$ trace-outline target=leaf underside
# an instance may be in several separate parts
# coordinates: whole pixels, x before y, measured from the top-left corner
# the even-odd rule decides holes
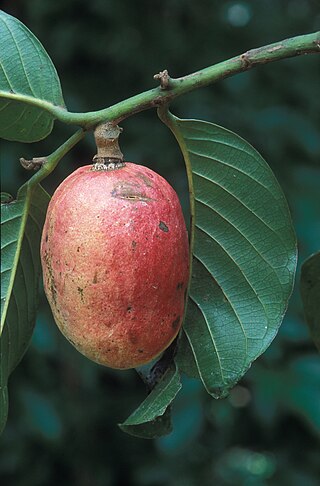
[[[216,398],[224,397],[230,388],[243,376],[252,363],[269,345],[275,336],[283,318],[293,286],[296,263],[296,240],[287,204],[281,189],[270,168],[255,149],[244,140],[232,132],[211,123],[195,120],[181,120],[168,113],[165,120],[178,140],[186,162],[191,195],[190,204],[192,216],[192,272],[187,310],[184,326],[185,339],[181,339],[176,360],[181,370],[192,376],[198,373],[207,391]]]
[[[40,239],[49,198],[48,194],[38,185],[29,197],[27,191],[14,202],[1,204],[1,315],[2,329],[0,340],[0,432],[4,427],[8,410],[8,400],[7,383],[9,376],[23,356],[28,346],[33,331],[36,315],[38,287],[40,271]],[[30,196],[30,206],[27,200]],[[24,217],[27,211],[27,218]]]
[[[24,142],[32,142],[45,138],[52,130],[54,118],[49,112],[40,107],[34,106],[18,100],[19,95],[25,95],[35,99],[44,101],[56,106],[65,107],[59,79],[54,65],[42,45],[34,35],[17,19],[0,10],[0,138]],[[12,99],[9,99],[8,93]]]
[[[307,323],[310,329],[311,335],[315,344],[320,352],[320,311],[319,307],[320,297],[320,251],[306,260],[302,266],[301,273],[301,294]]]
[[[142,403],[131,415],[125,422],[119,425],[122,431],[140,438],[152,439],[170,433],[172,429],[170,415],[170,405],[173,400],[181,388],[180,378],[180,374],[175,365],[175,363],[171,363],[170,367],[166,371],[158,383],[147,397]]]

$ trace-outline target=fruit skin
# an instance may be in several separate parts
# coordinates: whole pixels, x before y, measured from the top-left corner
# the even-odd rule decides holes
[[[58,327],[68,340],[83,354],[95,362],[114,368],[125,369],[136,367],[151,361],[170,345],[181,327],[189,276],[188,237],[179,200],[175,192],[165,179],[148,168],[127,162],[124,167],[113,170],[94,171],[91,166],[82,166],[64,180],[55,192],[49,205],[41,241],[41,256],[45,291]]]

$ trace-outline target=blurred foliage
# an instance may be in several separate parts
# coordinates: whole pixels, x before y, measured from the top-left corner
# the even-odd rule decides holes
[[[9,382],[11,406],[8,424],[0,444],[0,484],[20,486],[43,486],[75,484],[79,486],[137,485],[142,486],[244,485],[249,486],[317,486],[320,475],[320,381],[319,358],[304,322],[298,287],[292,297],[288,312],[279,334],[269,349],[225,400],[216,401],[205,395],[197,381],[186,379],[173,407],[174,431],[167,437],[153,441],[139,440],[121,433],[116,424],[124,421],[145,396],[144,386],[134,371],[116,372],[91,363],[75,351],[57,331],[43,295],[36,328],[31,347]],[[251,49],[291,36],[318,30],[320,26],[319,0],[259,0],[255,1],[179,0],[128,1],[76,0],[48,2],[33,0],[12,2],[4,0],[1,8],[21,19],[44,44],[59,72],[67,105],[72,112],[98,109],[154,86],[153,74],[166,67],[174,78]],[[255,69],[185,96],[174,103],[172,111],[179,116],[210,120],[240,134],[258,149],[273,168],[287,196],[299,239],[300,263],[319,248],[320,235],[319,214],[320,148],[319,125],[320,101],[318,94],[320,67],[319,58],[304,56]],[[122,148],[128,159],[147,165],[165,176],[175,187],[188,214],[186,182],[182,158],[171,134],[159,121],[154,112],[148,111],[123,122]],[[29,175],[19,166],[18,158],[45,155],[66,139],[73,129],[58,123],[51,136],[40,143],[27,145],[1,142],[2,189],[14,194]],[[50,194],[64,177],[81,164],[88,163],[94,153],[93,137],[86,137],[44,183]]]

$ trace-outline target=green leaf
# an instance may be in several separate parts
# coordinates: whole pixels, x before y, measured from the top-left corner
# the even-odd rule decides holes
[[[17,19],[0,10],[0,137],[9,140],[28,142],[38,141],[49,135],[53,127],[54,116],[47,109],[53,106],[65,107],[59,79],[55,68],[44,48],[35,36]]]
[[[149,439],[159,437],[164,435],[170,433],[172,429],[170,417],[170,404],[181,388],[180,375],[174,363],[173,362],[163,375],[159,382],[143,402],[123,424],[118,425],[124,432],[137,437]]]
[[[312,337],[320,352],[320,311],[319,307],[320,299],[320,251],[310,257],[303,263],[301,271],[301,294],[303,302],[306,320],[309,326]]]
[[[189,378],[193,378],[200,379],[198,368],[188,340],[185,332],[182,332],[179,334],[177,348],[178,346],[178,352],[175,358],[176,363],[179,369],[183,371]]]
[[[1,322],[0,345],[0,431],[4,428],[8,407],[7,382],[10,374],[19,362],[27,349],[33,331],[36,314],[38,287],[40,271],[40,239],[49,198],[48,194],[38,185],[34,189],[28,188],[21,190],[16,201],[1,204]]]
[[[230,388],[241,378],[256,358],[264,352],[275,336],[283,318],[293,286],[296,263],[296,240],[287,204],[281,189],[270,168],[255,149],[234,133],[211,123],[195,120],[181,120],[168,113],[160,116],[173,132],[184,155],[188,175],[190,192],[192,272],[184,331],[187,337],[190,360],[193,355],[201,379],[208,392],[217,398],[225,396]],[[177,363],[188,373],[186,344],[184,343],[182,360],[178,350]]]

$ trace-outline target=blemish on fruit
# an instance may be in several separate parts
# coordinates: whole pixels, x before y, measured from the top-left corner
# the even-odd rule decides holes
[[[177,290],[181,290],[183,287],[184,283],[183,282],[179,282],[177,285]]]
[[[138,194],[126,193],[128,194],[123,194],[120,196],[116,196],[122,199],[130,200],[135,201],[139,200],[142,201],[148,201],[152,200],[148,197],[142,194]]]
[[[48,240],[48,234],[46,234],[45,241],[46,243]]]
[[[140,200],[141,201],[151,201],[152,199],[145,195],[142,191],[142,189],[139,184],[131,183],[126,182],[128,183],[122,183],[115,186],[111,193],[111,196],[121,199],[129,200],[134,201]]]
[[[159,226],[160,230],[165,231],[163,232],[168,232],[169,230],[168,226],[162,221],[160,221]]]
[[[57,292],[54,277],[53,268],[52,270],[51,260],[49,256],[48,252],[45,252],[44,257],[45,262],[48,272],[47,279],[48,283],[48,287],[50,290],[53,301],[56,305]]]
[[[93,281],[91,281],[95,284],[98,283],[97,272],[97,270],[94,275]]]
[[[134,332],[136,331],[130,330],[128,333],[129,340],[132,344],[136,344],[138,341],[138,337],[136,333]]]
[[[137,175],[140,179],[142,179],[146,186],[149,187],[153,187],[152,181],[151,181],[149,177],[148,177],[144,174],[139,172]]]
[[[178,316],[172,323],[171,325],[174,330],[177,329],[178,325],[179,327],[180,320],[180,316]]]
[[[80,295],[81,301],[84,302],[83,292],[83,288],[82,288],[78,286],[77,289],[77,290]]]
[[[132,248],[135,249],[137,245],[137,242],[133,240],[132,243]]]

